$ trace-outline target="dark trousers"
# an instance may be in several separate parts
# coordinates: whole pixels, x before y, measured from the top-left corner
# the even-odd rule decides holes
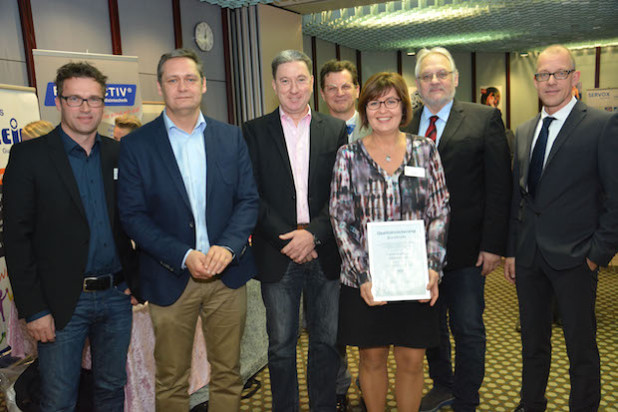
[[[578,266],[567,270],[555,270],[549,265],[538,251],[533,264],[529,269],[516,264],[516,286],[519,302],[521,325],[523,371],[522,372],[522,401],[526,411],[545,411],[547,402],[545,392],[550,370],[551,356],[552,294],[555,296],[563,323],[563,328],[567,352],[570,363],[570,377],[571,389],[569,403],[571,412],[597,411],[600,403],[600,360],[596,340],[596,330],[595,305],[598,276],[598,271],[591,271],[585,262]]]
[[[456,398],[453,406],[456,411],[474,411],[479,404],[479,389],[483,381],[486,344],[485,326],[483,322],[485,277],[481,275],[481,267],[471,267],[445,272],[440,287],[440,296],[438,300],[440,309],[440,346],[436,348],[428,348],[426,352],[430,376],[434,382],[434,386],[441,386],[450,389]],[[451,361],[451,347],[449,337],[449,328],[455,342],[455,364],[454,371]]]

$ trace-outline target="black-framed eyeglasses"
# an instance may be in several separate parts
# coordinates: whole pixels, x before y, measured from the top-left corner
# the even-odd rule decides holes
[[[388,98],[388,99],[381,101],[376,100],[368,102],[366,106],[368,110],[370,110],[374,111],[379,109],[382,104],[388,109],[393,109],[398,107],[401,101],[401,99],[397,98]]]
[[[418,78],[423,82],[427,83],[432,81],[434,76],[438,79],[440,80],[444,80],[450,75],[454,72],[452,71],[438,71],[440,72],[421,74]]]
[[[548,81],[551,75],[552,76],[553,75],[556,80],[563,80],[567,79],[569,75],[576,71],[573,69],[569,70],[559,70],[555,72],[551,73],[547,72],[535,73],[534,76],[536,80],[536,81],[543,82]]]
[[[74,95],[68,96],[59,96],[60,98],[65,100],[65,101],[69,107],[80,107],[85,102],[87,102],[89,106],[93,108],[97,108],[103,106],[104,102],[104,98],[96,96],[92,96],[88,98],[84,98]]]

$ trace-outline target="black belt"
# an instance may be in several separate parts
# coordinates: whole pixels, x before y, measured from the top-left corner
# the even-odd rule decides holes
[[[85,277],[83,280],[83,286],[82,290],[85,292],[101,291],[106,290],[121,283],[124,279],[118,274],[109,274],[96,277]]]

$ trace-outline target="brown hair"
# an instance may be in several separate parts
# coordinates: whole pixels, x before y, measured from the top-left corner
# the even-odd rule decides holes
[[[390,89],[394,89],[400,100],[401,98],[402,114],[402,118],[400,126],[406,126],[411,120],[413,115],[413,111],[407,85],[402,76],[396,73],[390,72],[381,72],[375,74],[368,79],[364,85],[361,92],[358,105],[358,109],[363,127],[368,127],[368,122],[366,110],[368,103],[386,94]]]
[[[352,78],[352,83],[356,86],[358,86],[358,75],[356,67],[352,62],[345,60],[340,61],[333,59],[326,62],[322,67],[320,73],[320,86],[322,90],[324,90],[325,84],[325,78],[327,74],[332,73],[337,73],[346,70],[349,72]]]
[[[59,97],[63,96],[63,91],[64,81],[71,78],[90,78],[96,81],[101,86],[102,96],[104,99],[106,92],[106,85],[107,77],[100,72],[97,68],[87,62],[83,61],[84,62],[70,62],[60,67],[57,71],[57,75],[55,80],[55,84],[57,89],[57,96]]]
[[[22,133],[21,135],[22,141],[26,140],[30,140],[47,134],[51,132],[54,128],[53,124],[44,120],[40,120],[29,123],[22,129]]]
[[[142,126],[142,124],[136,116],[128,114],[124,114],[119,116],[115,118],[115,125],[122,128],[132,131]]]

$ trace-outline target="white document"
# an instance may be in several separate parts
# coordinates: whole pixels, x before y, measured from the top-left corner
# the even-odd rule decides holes
[[[369,263],[369,268],[372,281],[372,293],[375,301],[417,300],[430,298],[430,292],[426,289],[429,280],[424,221],[420,220],[406,221],[370,222],[367,227]]]

